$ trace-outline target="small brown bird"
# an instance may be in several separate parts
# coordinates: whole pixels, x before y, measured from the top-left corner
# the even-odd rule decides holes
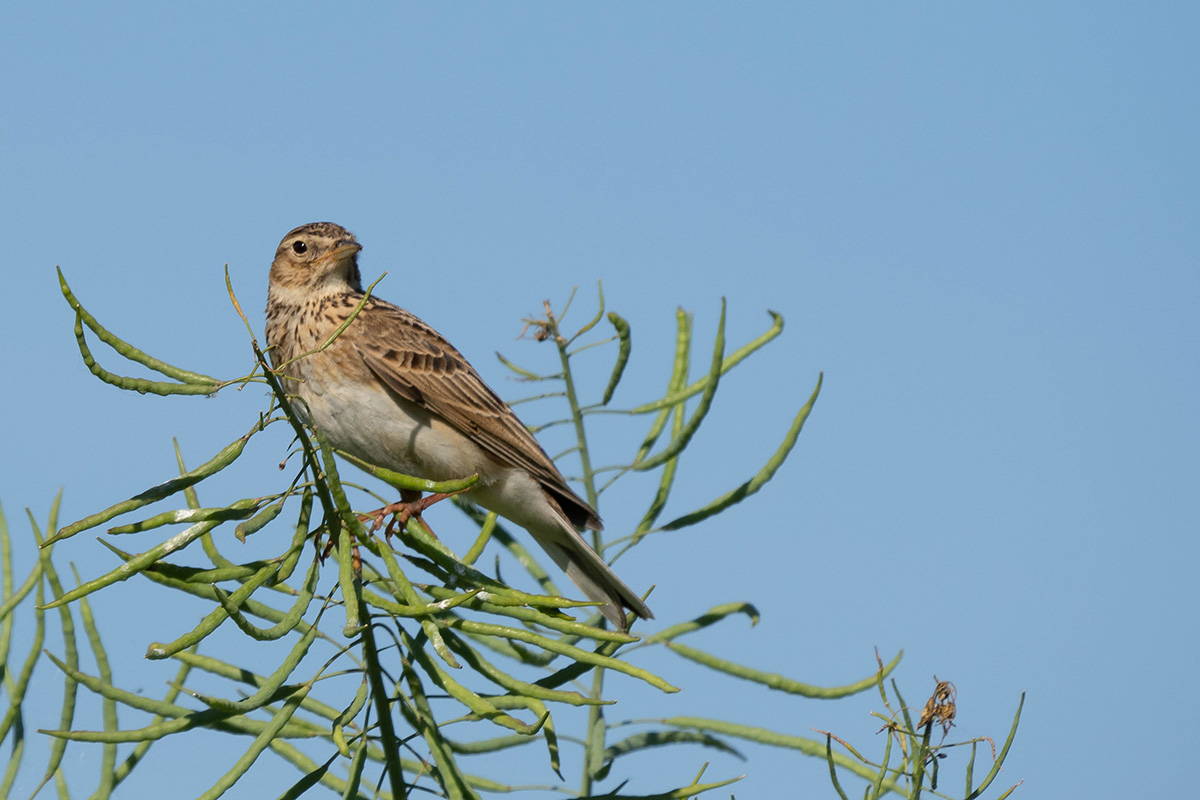
[[[625,607],[644,618],[653,618],[651,611],[584,540],[577,528],[602,529],[598,515],[570,486],[526,427],[449,342],[410,312],[371,296],[353,322],[326,350],[302,358],[284,368],[285,387],[303,401],[296,406],[333,446],[377,466],[431,480],[450,480],[478,473],[479,481],[468,493],[474,501],[525,528],[554,561],[618,628],[626,629]],[[298,227],[282,238],[270,270],[266,333],[271,360],[275,368],[320,346],[351,313],[364,296],[356,256],[362,248],[351,233],[336,224],[321,222]]]

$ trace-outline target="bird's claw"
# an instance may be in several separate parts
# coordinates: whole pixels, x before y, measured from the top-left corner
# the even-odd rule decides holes
[[[451,495],[444,493],[434,493],[424,497],[418,495],[414,498],[410,497],[365,514],[359,515],[359,519],[363,522],[371,521],[370,532],[375,532],[383,528],[385,537],[389,544],[397,528],[405,526],[410,519],[417,518],[436,540],[437,536],[421,516],[426,509]],[[385,527],[383,520],[391,516]]]

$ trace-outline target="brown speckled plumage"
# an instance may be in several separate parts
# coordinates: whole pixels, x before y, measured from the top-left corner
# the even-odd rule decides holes
[[[283,364],[288,387],[301,401],[300,406],[336,447],[374,464],[432,480],[448,480],[479,472],[481,481],[471,490],[472,499],[525,527],[554,560],[590,598],[606,603],[600,608],[618,627],[625,627],[624,606],[645,618],[653,616],[647,607],[590,548],[575,527],[601,528],[601,521],[593,509],[575,493],[526,427],[447,340],[410,312],[371,296],[356,319],[325,351],[299,358],[322,344],[363,299],[356,254],[362,248],[347,230],[331,223],[314,223],[297,228],[282,239],[271,268],[266,327],[270,358],[277,369]]]

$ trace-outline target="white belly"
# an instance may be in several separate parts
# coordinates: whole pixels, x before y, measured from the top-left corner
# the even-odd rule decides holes
[[[482,481],[493,470],[483,451],[466,437],[419,407],[388,393],[378,386],[347,382],[339,383],[333,394],[314,375],[308,375],[299,393],[306,401],[312,417],[312,422],[334,446],[371,463],[402,473],[432,480],[446,480],[466,477],[479,471]]]
[[[469,438],[428,411],[385,390],[379,385],[342,380],[328,384],[321,380],[320,370],[308,369],[297,393],[306,401],[312,421],[332,445],[370,463],[411,476],[438,481],[465,478],[478,473],[479,481],[469,492],[470,499],[528,529],[555,529],[564,524],[557,512],[552,509],[541,486],[523,469],[497,463]]]

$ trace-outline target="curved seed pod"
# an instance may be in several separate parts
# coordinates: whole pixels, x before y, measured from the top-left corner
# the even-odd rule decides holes
[[[43,543],[42,548],[104,523],[117,516],[166,498],[199,482],[222,470],[231,464],[240,456],[253,431],[229,444],[211,459],[200,466],[177,477],[164,482],[109,508],[86,517],[61,529],[53,536]]]
[[[708,379],[704,386],[702,395],[691,418],[684,426],[678,436],[660,452],[655,455],[633,464],[632,469],[640,471],[646,471],[662,464],[679,454],[687,445],[707,414],[718,386],[722,372],[723,356],[725,344],[724,332],[726,315],[726,301],[722,298],[719,322],[714,344],[714,351]]]
[[[617,333],[619,342],[618,353],[608,384],[604,391],[601,402],[601,406],[607,406],[613,395],[622,377],[631,353],[631,329],[629,323],[623,318],[614,312],[609,312],[607,317]]]

